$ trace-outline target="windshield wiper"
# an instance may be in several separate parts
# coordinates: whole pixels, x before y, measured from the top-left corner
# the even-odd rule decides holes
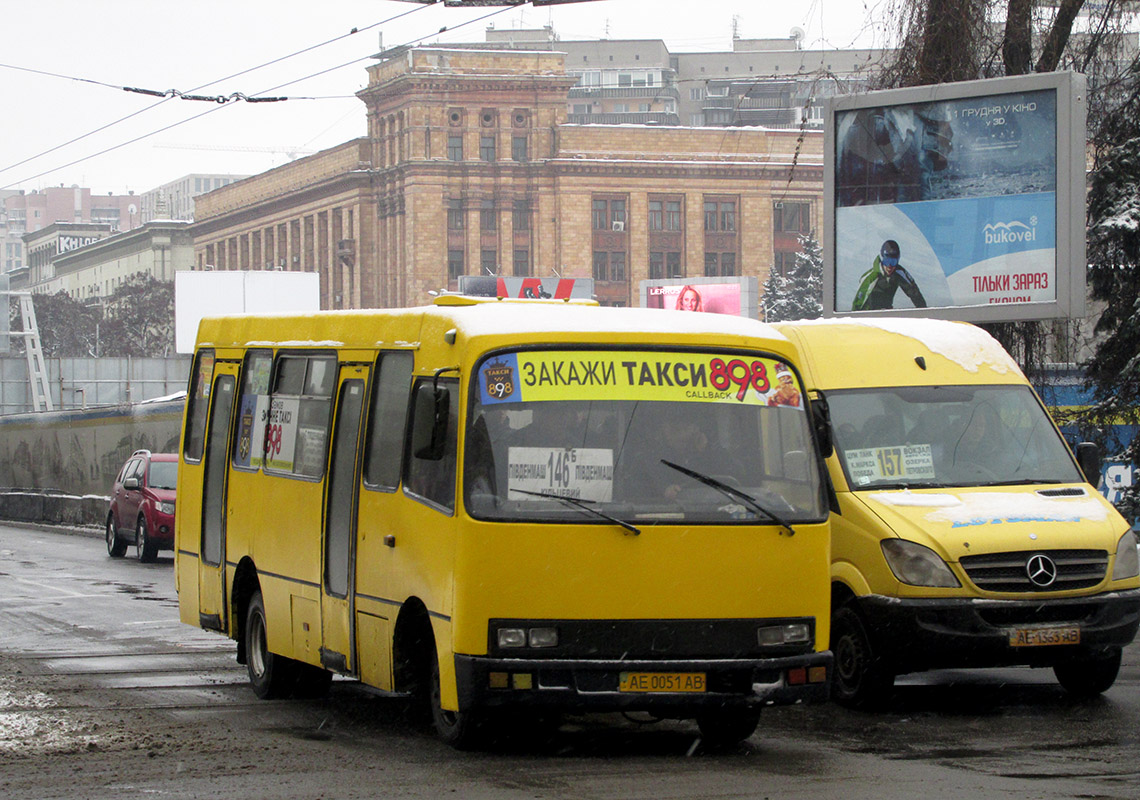
[[[665,459],[661,459],[661,463],[725,494],[731,498],[742,500],[751,507],[782,527],[787,531],[789,536],[795,536],[795,531],[791,524],[780,516],[763,506],[757,499],[746,493],[712,477],[685,467]]]
[[[537,492],[513,488],[508,491],[527,495],[557,500],[567,503],[574,507],[584,510],[602,519],[617,525],[630,532],[634,535],[640,535],[640,529],[630,523],[607,514],[592,506],[595,501],[587,500],[545,492]]]

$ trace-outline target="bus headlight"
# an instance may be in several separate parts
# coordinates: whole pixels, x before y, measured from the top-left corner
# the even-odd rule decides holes
[[[766,646],[807,643],[811,641],[811,626],[805,623],[793,623],[780,625],[762,627],[758,629],[758,642],[760,646]]]
[[[527,629],[521,628],[499,628],[497,634],[497,640],[499,648],[519,648],[523,647],[542,648],[557,647],[559,639],[557,628],[549,627],[536,627]]]
[[[888,565],[898,580],[906,584],[916,586],[952,588],[959,587],[960,583],[943,559],[931,549],[913,542],[899,539],[889,539],[882,542],[881,547]]]
[[[1119,540],[1116,552],[1112,580],[1119,580],[1134,577],[1140,574],[1140,555],[1138,555],[1136,536],[1129,530]]]

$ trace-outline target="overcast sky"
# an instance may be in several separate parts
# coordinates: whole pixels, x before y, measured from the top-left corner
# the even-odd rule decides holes
[[[486,28],[535,28],[551,23],[561,39],[662,38],[673,51],[730,50],[733,26],[742,38],[786,38],[794,26],[806,30],[805,47],[883,46],[887,39],[880,17],[893,0],[604,0],[554,7],[461,9],[384,0],[41,0],[30,3],[6,2],[0,32],[0,188],[32,190],[64,184],[90,187],[95,193],[141,193],[191,173],[257,173],[287,162],[287,152],[316,151],[365,134],[364,104],[353,95],[366,84],[366,68],[379,48],[411,43],[484,41]],[[284,96],[291,99],[277,103],[203,102],[125,92],[121,87],[204,95]]]

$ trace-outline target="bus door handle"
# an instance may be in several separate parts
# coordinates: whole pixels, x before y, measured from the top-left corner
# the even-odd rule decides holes
[[[395,548],[395,536],[390,534],[384,536],[383,541],[384,545],[390,548]]]

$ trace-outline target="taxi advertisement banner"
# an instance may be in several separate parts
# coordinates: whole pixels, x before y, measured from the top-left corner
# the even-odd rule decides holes
[[[485,361],[479,371],[480,400],[484,404],[554,401],[598,400],[628,401],[633,400],[745,404],[749,405],[803,407],[801,389],[788,365],[778,360],[744,353],[625,351],[525,351],[502,354]]]

